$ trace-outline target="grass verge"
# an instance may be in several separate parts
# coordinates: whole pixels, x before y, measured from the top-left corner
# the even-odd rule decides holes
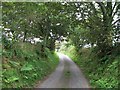
[[[97,57],[96,53],[92,52],[92,49],[84,48],[82,49],[78,52],[76,51],[74,46],[71,45],[70,47],[66,48],[66,49],[63,53],[67,54],[71,59],[72,57],[72,59],[82,70],[86,77],[87,77],[92,88],[118,88],[119,80],[118,64],[120,59],[120,55],[116,55],[112,54],[109,56],[107,56],[101,59],[106,59],[106,62],[102,63],[100,63],[100,59]]]
[[[2,88],[22,88],[29,87],[33,88],[37,81],[40,80],[41,80],[55,69],[59,61],[59,59],[56,53],[54,52],[49,51],[49,49],[46,49],[45,54],[46,52],[46,57],[41,57],[37,50],[39,50],[39,48],[35,48],[37,47],[30,44],[27,43],[27,44],[22,45],[22,47],[19,47],[17,44],[16,51],[16,56],[13,55],[13,49],[9,50],[3,50],[3,57],[2,68],[3,66],[2,75]]]

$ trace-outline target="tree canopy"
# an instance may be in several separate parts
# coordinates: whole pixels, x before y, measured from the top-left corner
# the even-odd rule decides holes
[[[3,2],[2,6],[3,10],[2,11],[3,17],[2,21],[3,31],[3,40],[4,38],[11,41],[20,42],[18,41],[29,42],[34,41],[34,38],[39,38],[41,43],[44,47],[48,47],[49,49],[54,50],[55,48],[55,42],[56,40],[60,40],[61,37],[67,37],[67,38],[72,40],[73,42],[77,47],[77,48],[82,47],[87,44],[89,44],[97,47],[100,54],[109,54],[113,45],[116,45],[117,41],[115,40],[119,40],[120,29],[119,27],[120,17],[119,19],[120,9],[120,3],[118,2],[61,2],[41,2],[43,3],[37,2]]]

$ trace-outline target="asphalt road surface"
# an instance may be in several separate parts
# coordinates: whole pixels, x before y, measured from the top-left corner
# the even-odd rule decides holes
[[[39,84],[38,85],[37,89],[38,88],[90,88],[88,83],[81,71],[77,65],[67,56],[63,54],[59,54],[61,53],[57,54],[59,55],[60,60],[59,64],[56,69],[43,83]]]

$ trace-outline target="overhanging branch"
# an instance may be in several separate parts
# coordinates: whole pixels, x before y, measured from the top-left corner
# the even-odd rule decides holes
[[[120,23],[120,19],[119,19],[115,21],[112,25],[116,24],[119,20]]]

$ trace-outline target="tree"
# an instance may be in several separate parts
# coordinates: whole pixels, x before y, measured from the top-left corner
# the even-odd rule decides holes
[[[98,48],[99,56],[103,57],[104,55],[109,54],[110,54],[111,50],[112,50],[111,48],[113,47],[113,43],[112,43],[115,38],[113,38],[113,34],[115,34],[114,29],[115,25],[116,26],[115,22],[116,24],[119,20],[119,19],[115,21],[114,18],[117,14],[118,10],[119,12],[120,3],[116,2],[115,3],[111,2],[91,2],[87,3],[77,3],[73,5],[74,9],[75,10],[71,13],[74,13],[74,21],[78,22],[77,23],[77,25],[79,25],[87,29],[84,30],[86,30],[84,34],[80,33],[79,35],[83,35],[81,36],[86,38],[82,39],[78,39],[79,42],[87,40],[86,44],[90,43],[91,45],[96,44]],[[80,30],[82,29],[79,29],[79,32],[81,32]],[[68,4],[70,5],[69,2]]]
[[[64,14],[65,12],[65,8],[60,4],[62,3],[36,3],[28,2],[30,3],[22,2],[4,2],[3,5],[3,28],[4,26],[3,34],[7,39],[11,39],[17,41],[23,40],[21,41],[26,42],[30,41],[35,38],[40,38],[42,47],[40,48],[47,47],[52,50],[56,49],[55,48],[55,40],[59,39],[62,35],[63,36],[67,35],[68,21],[66,14]],[[5,36],[8,34],[9,34],[9,37]]]

